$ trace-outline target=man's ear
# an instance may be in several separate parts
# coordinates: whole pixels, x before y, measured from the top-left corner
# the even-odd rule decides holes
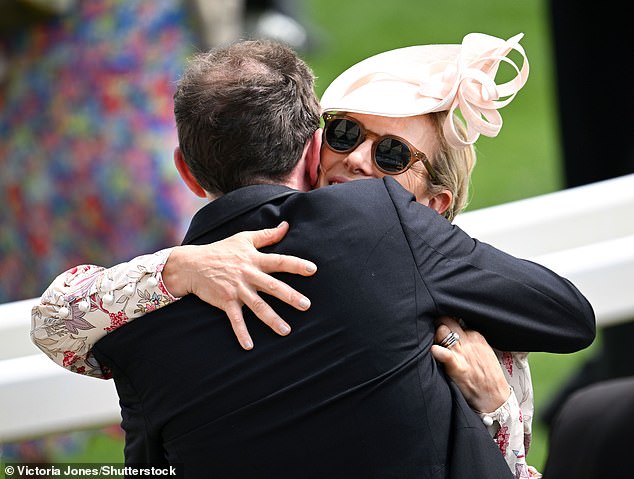
[[[177,169],[181,177],[189,189],[197,196],[203,198],[207,198],[206,192],[199,184],[195,178],[192,174],[189,168],[185,162],[183,154],[179,147],[177,146],[174,151],[174,162]]]
[[[452,202],[453,197],[452,193],[448,190],[442,190],[441,192],[436,194],[432,196],[429,200],[428,206],[436,211],[440,214],[443,215],[450,206]]]
[[[306,162],[310,185],[314,188],[317,185],[320,161],[320,155],[322,139],[323,130],[322,128],[318,128],[313,135],[310,141],[307,153]]]

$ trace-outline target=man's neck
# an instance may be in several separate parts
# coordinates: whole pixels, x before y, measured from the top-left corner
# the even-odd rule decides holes
[[[275,184],[288,187],[289,188],[300,191],[309,191],[312,189],[306,185],[306,182],[294,179],[292,180],[274,183],[265,183],[267,182],[255,183],[264,185],[267,184]],[[213,194],[206,191],[206,197],[209,202],[211,202],[220,198],[225,195],[223,193]]]
[[[311,190],[310,180],[306,163],[306,159],[304,154],[301,159],[283,183],[284,185],[296,190],[306,192]]]
[[[277,184],[291,188],[300,191],[306,192],[312,189],[305,165],[302,159],[298,164],[284,181],[273,183],[269,183],[263,180],[260,184]],[[212,193],[205,190],[206,197],[210,202],[219,198],[224,195],[221,193]]]

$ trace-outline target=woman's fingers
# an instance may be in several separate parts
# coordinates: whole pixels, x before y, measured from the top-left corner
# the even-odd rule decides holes
[[[456,319],[446,316],[441,318],[436,321],[437,327],[437,336],[440,330],[445,333],[441,340],[448,334],[452,331],[463,335],[464,331],[460,324]]]
[[[317,270],[317,266],[312,262],[294,256],[271,253],[258,253],[256,263],[259,268],[264,272],[270,273],[275,272],[282,272],[307,276],[314,274]],[[284,221],[276,228],[271,228],[262,230],[239,233],[245,240],[249,242],[257,249],[274,244],[282,240],[289,228],[288,223]]]
[[[242,314],[242,306],[246,305],[262,321],[280,335],[286,335],[291,331],[289,326],[257,292],[260,291],[276,298],[301,311],[307,310],[311,304],[309,299],[284,282],[272,276],[271,273],[286,273],[310,276],[317,271],[316,264],[297,257],[286,255],[261,253],[257,248],[271,245],[281,241],[289,230],[288,222],[282,222],[278,227],[255,231],[242,232],[218,242],[206,245],[177,247],[170,255],[163,274],[164,282],[183,295],[193,293],[204,301],[225,311],[231,322],[232,329],[245,350],[254,347]]]
[[[266,302],[261,299],[257,293],[254,292],[249,294],[243,293],[240,298],[247,300],[243,304],[250,308],[258,318],[278,334],[284,336],[290,333],[291,329],[289,325],[277,315],[271,307]],[[232,329],[242,348],[246,350],[253,350],[254,344],[247,327],[243,316],[242,309],[243,300],[226,302],[224,308],[231,324]]]
[[[309,299],[284,282],[258,270],[253,270],[248,279],[250,287],[257,290],[272,296],[288,304],[301,311],[305,311],[310,307],[311,303]]]
[[[472,330],[463,330],[458,321],[452,318],[442,318],[438,322],[435,338],[436,344],[432,346],[431,351],[434,358],[443,365],[447,374],[459,388],[470,405],[477,410],[484,411],[493,411],[508,399],[508,386],[494,352],[480,333]],[[447,347],[439,346],[442,342],[452,331],[460,336],[460,340]]]
[[[313,263],[307,260],[298,257],[273,253],[259,253],[257,259],[257,264],[261,270],[268,273],[281,272],[294,274],[298,274],[304,276],[312,276],[317,270],[317,266]]]
[[[467,337],[466,332],[462,329],[457,321],[452,318],[444,317],[437,321],[437,327],[435,335],[435,341],[439,346],[448,351],[451,350],[457,353],[461,353],[461,344],[460,339],[463,339]],[[457,341],[446,344],[442,343],[448,338],[451,333],[457,334],[459,339]],[[457,366],[458,362],[454,360],[454,364]]]
[[[229,318],[232,329],[242,348],[246,350],[251,350],[253,347],[253,343],[243,318],[241,306],[238,302],[232,302],[225,305],[225,312]]]
[[[434,344],[431,348],[431,352],[433,357],[439,362],[443,364],[447,367],[450,367],[453,362],[455,361],[455,357],[451,351],[441,346]]]
[[[267,325],[278,334],[284,336],[290,334],[291,328],[258,293],[258,290],[270,295],[292,306],[301,311],[307,310],[311,305],[310,300],[285,283],[271,276],[256,269],[245,275],[245,280],[230,287],[226,293],[225,300],[220,306],[227,314],[231,322],[235,334],[243,348],[248,350],[254,348],[243,317],[241,306],[244,305],[250,309],[258,319]],[[204,301],[206,296],[202,291],[198,294]]]
[[[278,334],[284,336],[289,334],[291,330],[290,326],[256,293],[258,292],[249,292],[242,295],[244,303],[259,319]]]
[[[439,323],[436,330],[435,339],[436,343],[439,343],[449,335],[451,331],[449,327],[445,324],[443,323]]]
[[[242,234],[252,243],[255,248],[260,248],[277,243],[283,239],[289,229],[289,223],[283,220],[276,228],[269,228],[261,230],[243,232]]]

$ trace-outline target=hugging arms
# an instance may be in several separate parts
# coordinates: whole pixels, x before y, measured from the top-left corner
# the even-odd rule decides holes
[[[406,352],[391,342],[377,341],[392,328],[420,327],[418,342],[413,334],[402,334],[399,339],[425,357],[420,366],[430,373],[420,386],[436,395],[446,390],[429,353],[434,352],[451,373],[453,354],[460,354],[461,343],[452,344],[454,351],[435,348],[433,341],[433,318],[446,314],[461,317],[501,348],[565,352],[584,347],[592,337],[591,309],[570,283],[535,265],[511,258],[475,241],[447,223],[465,205],[469,177],[475,161],[471,144],[479,132],[496,133],[475,117],[467,118],[468,128],[460,129],[453,116],[454,103],[450,97],[438,103],[450,112],[435,107],[438,91],[456,95],[450,81],[468,90],[468,81],[462,82],[459,75],[439,74],[430,76],[430,83],[412,89],[408,71],[399,71],[404,66],[421,62],[420,79],[430,71],[427,58],[438,59],[437,48],[450,56],[461,52],[459,46],[423,46],[378,56],[355,66],[332,84],[322,98],[325,122],[323,147],[312,118],[301,141],[289,158],[303,151],[300,161],[283,181],[288,188],[306,191],[308,184],[334,187],[291,196],[288,208],[305,203],[309,206],[285,210],[295,216],[275,215],[276,221],[292,218],[295,227],[276,251],[284,254],[284,245],[295,244],[313,244],[312,249],[302,251],[301,256],[317,255],[322,273],[314,279],[322,288],[308,295],[319,294],[321,299],[312,306],[325,315],[360,321],[371,318],[381,323],[393,315],[401,319],[372,330],[376,340],[375,349],[363,349],[364,354],[388,354],[386,358]],[[178,259],[179,249],[174,257],[165,252],[141,260],[137,259],[113,272],[90,271],[89,266],[57,280],[60,294],[55,294],[55,287],[48,291],[40,311],[34,310],[34,340],[70,367],[99,369],[87,354],[95,340],[89,336],[113,330],[137,315],[174,302],[159,274],[165,264],[165,281],[170,282],[170,262]],[[256,191],[267,192],[272,186],[230,186],[228,196],[217,193],[227,191],[209,180],[224,167],[230,177],[241,170],[228,164],[235,144],[248,151],[252,143],[241,138],[229,139],[239,128],[230,124],[227,117],[227,136],[218,136],[218,148],[231,147],[231,151],[209,156],[195,148],[223,133],[212,127],[190,145],[184,136],[174,156],[177,168],[192,191],[212,201],[200,214],[208,223],[193,222],[192,229],[206,231],[204,224],[214,224],[226,214],[226,208],[247,201]],[[480,57],[468,60],[486,76],[496,73],[491,68],[491,58],[502,58],[509,49],[518,49],[516,37],[507,42],[485,36],[465,36],[465,53],[480,50]],[[364,289],[352,289],[343,272],[333,273],[357,254],[361,262],[355,262],[365,273],[371,263],[383,274],[362,276],[364,287],[376,290],[374,297],[364,296]],[[286,334],[283,322],[272,316],[248,287],[240,297],[279,333]],[[132,342],[124,327],[98,344],[98,349]],[[227,311],[244,348],[251,348],[235,308]],[[152,317],[132,324],[129,330],[150,332]],[[185,292],[197,292],[193,284],[205,284],[209,277],[201,281],[177,280]],[[519,80],[509,83],[516,90],[524,83],[528,67],[517,70]],[[288,290],[281,296],[301,309],[307,305],[299,295],[290,300]],[[389,82],[372,72],[382,72],[386,64],[395,68]],[[254,109],[253,100],[242,106],[242,92],[231,105],[231,112],[240,104],[245,110]],[[273,160],[278,161],[285,156],[276,154],[277,136],[270,134]],[[206,238],[207,242],[228,237],[246,226]],[[352,337],[371,333],[367,324],[361,321]],[[178,124],[183,123],[191,108],[176,108]],[[268,292],[282,292],[280,284],[257,287]],[[434,405],[447,414],[454,410],[443,400]],[[169,311],[182,311],[193,304],[189,296],[179,309],[175,304]],[[340,309],[350,301],[356,301],[356,308],[343,315]],[[453,427],[451,421],[434,429],[443,435]],[[98,328],[90,322],[93,312],[104,317]],[[197,327],[204,317],[181,319]],[[418,392],[411,391],[409,407],[420,408],[414,399]],[[276,351],[282,357],[287,354],[283,339]],[[246,152],[242,157],[251,159],[264,152]],[[65,335],[64,344],[55,344],[55,335]],[[372,182],[356,182],[349,186],[338,184],[374,178]],[[463,383],[463,392],[470,398],[469,383]],[[371,256],[365,250],[368,244],[376,245]],[[263,227],[270,223],[247,223],[252,227]],[[154,317],[167,317],[162,307]],[[198,176],[190,174],[190,165],[195,165]],[[258,349],[241,355],[262,355]],[[334,332],[345,325],[334,321]],[[403,379],[411,372],[402,365]],[[500,92],[509,91],[509,85],[500,85]],[[346,205],[339,214],[334,214],[338,205]],[[161,323],[171,329],[182,324]],[[327,245],[315,240],[328,236]],[[362,231],[365,236],[355,238],[352,233]],[[424,460],[428,450],[414,457]],[[431,93],[429,98],[420,98],[420,92]],[[413,53],[408,63],[401,56]],[[489,95],[481,104],[494,102]],[[288,344],[297,344],[295,333]],[[339,356],[322,358],[329,363]],[[191,87],[185,80],[180,90]],[[452,62],[440,65],[451,70]],[[145,336],[130,336],[142,342]],[[375,239],[378,230],[386,235]],[[200,173],[209,170],[209,179]],[[212,118],[204,110],[202,118]],[[364,361],[361,370],[371,365]],[[286,71],[277,77],[286,79]],[[312,278],[304,285],[311,287]],[[211,101],[203,105],[215,107]],[[321,148],[321,164],[317,158]],[[293,324],[300,331],[302,324]],[[357,228],[372,223],[372,227]]]
[[[224,300],[241,302],[239,291],[253,291],[257,289],[273,293],[298,309],[306,309],[300,303],[304,296],[263,272],[282,267],[288,272],[311,274],[315,265],[298,258],[257,253],[253,247],[245,248],[244,242],[262,246],[282,238],[289,228],[284,222],[280,227],[258,232],[243,233],[211,245],[181,246],[143,257],[135,258],[131,262],[106,269],[90,266],[71,270],[57,278],[42,299],[44,304],[34,307],[34,324],[58,325],[48,331],[66,331],[61,337],[48,336],[38,343],[51,356],[72,371],[106,378],[110,372],[102,370],[99,364],[91,355],[92,344],[100,337],[139,316],[171,304],[177,298],[169,291],[176,291],[179,296],[189,292],[197,292],[212,302],[215,292],[217,305]],[[463,339],[450,350],[434,345],[431,350],[436,358],[447,365],[447,372],[458,385],[472,407],[481,413],[482,418],[509,463],[515,468],[518,461],[525,461],[524,453],[516,455],[529,445],[532,410],[532,393],[526,357],[499,352],[497,358],[493,356],[496,368],[466,368],[462,361],[485,358],[493,353],[488,346],[468,341],[475,332],[464,333],[458,324],[447,318],[443,323],[460,332]],[[245,273],[244,277],[259,278],[259,287],[241,282],[235,271],[248,271],[253,265],[238,262],[247,257],[265,270]],[[259,305],[262,316],[278,333],[286,334],[275,320],[269,320],[270,310],[257,299],[251,305]],[[448,330],[442,325],[437,332],[436,342],[440,343]],[[58,319],[61,308],[67,308],[70,314],[67,320]],[[224,279],[229,275],[236,291],[229,290]],[[82,302],[91,306],[83,315],[80,310]],[[68,331],[69,324],[75,324],[78,329],[72,335]],[[171,281],[178,277],[185,288]],[[33,331],[36,336],[45,332],[44,328]],[[241,296],[250,302],[249,293]],[[507,380],[513,387],[510,395]],[[172,276],[171,267],[179,274]],[[207,320],[204,316],[197,319],[203,322]],[[143,321],[153,321],[150,316]],[[236,264],[231,265],[228,258]]]

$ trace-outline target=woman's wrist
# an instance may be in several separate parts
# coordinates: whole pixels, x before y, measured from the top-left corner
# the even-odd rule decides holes
[[[490,388],[482,388],[479,395],[479,400],[473,402],[472,406],[477,412],[487,414],[491,413],[498,410],[501,407],[507,402],[512,392],[512,389],[506,381],[504,383]]]
[[[487,427],[491,426],[495,422],[499,423],[503,422],[504,418],[505,412],[508,408],[509,402],[515,398],[513,391],[511,387],[507,385],[506,388],[505,399],[496,407],[488,409],[483,410],[474,410],[479,416]]]
[[[185,280],[183,273],[187,270],[187,260],[188,256],[185,250],[193,246],[182,246],[174,247],[170,253],[164,266],[162,272],[162,280],[165,287],[173,297],[179,298],[191,293],[189,286],[189,282]]]

